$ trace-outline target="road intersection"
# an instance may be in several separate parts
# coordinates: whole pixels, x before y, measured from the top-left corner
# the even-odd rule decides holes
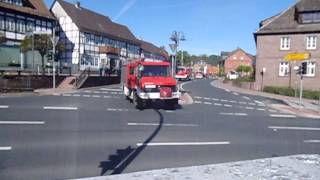
[[[42,96],[10,97],[0,99],[0,179],[59,179],[87,177],[173,167],[178,167],[228,162],[297,154],[314,154],[319,153],[320,145],[320,121],[316,119],[301,118],[297,115],[283,113],[270,107],[274,100],[257,96],[252,96],[213,87],[210,80],[197,80],[183,84],[183,89],[189,92],[194,103],[190,105],[184,105],[175,111],[164,109],[160,107],[151,107],[143,111],[138,110],[123,96],[120,88],[102,87],[77,91],[70,93],[60,93]]]

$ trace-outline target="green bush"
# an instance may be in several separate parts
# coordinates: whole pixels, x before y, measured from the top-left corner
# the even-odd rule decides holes
[[[269,93],[283,95],[287,96],[291,96],[291,97],[295,96],[295,90],[293,88],[285,87],[271,86],[268,86],[264,87],[264,92],[268,92]],[[320,91],[316,91],[304,90],[303,95],[304,98],[311,99],[315,99],[315,100],[319,99],[320,93]]]

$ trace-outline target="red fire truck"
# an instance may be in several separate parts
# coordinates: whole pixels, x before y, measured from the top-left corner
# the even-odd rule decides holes
[[[139,59],[141,60],[136,60],[130,63],[126,66],[124,74],[123,87],[124,94],[127,98],[133,102],[136,108],[141,109],[146,108],[148,102],[154,101],[158,100],[163,101],[168,108],[173,109],[177,107],[180,94],[177,84],[176,80],[170,76],[170,63],[163,61],[146,61]]]
[[[179,80],[186,81],[191,80],[192,74],[192,69],[190,68],[185,67],[181,66],[180,65],[177,69],[177,74],[176,72],[175,78]]]

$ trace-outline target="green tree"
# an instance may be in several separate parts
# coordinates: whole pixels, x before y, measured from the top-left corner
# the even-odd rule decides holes
[[[191,64],[191,58],[190,54],[186,51],[178,51],[177,54],[177,60],[180,61],[181,61],[182,58],[182,54],[183,56],[183,63],[185,66],[190,66]],[[181,62],[180,63],[182,64]]]
[[[45,72],[45,67],[44,60],[46,55],[48,54],[49,50],[52,50],[53,46],[50,39],[50,36],[46,35],[34,35],[34,50],[39,52],[40,56],[41,54],[41,59],[42,73],[44,76]],[[25,53],[31,50],[32,48],[32,37],[27,36],[21,43],[20,50],[21,48],[21,52]],[[65,49],[62,43],[58,43],[58,44],[56,47],[56,53],[58,53],[58,54],[64,51]]]
[[[241,65],[235,70],[242,75],[245,74],[247,75],[252,72],[252,68],[249,66],[245,65]]]

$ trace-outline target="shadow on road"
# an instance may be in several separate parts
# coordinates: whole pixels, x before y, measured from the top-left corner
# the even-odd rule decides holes
[[[139,155],[147,146],[147,144],[153,140],[160,131],[162,127],[164,121],[163,116],[159,111],[155,109],[155,111],[159,116],[159,124],[152,134],[144,141],[142,145],[136,148],[131,148],[133,147],[129,146],[123,149],[117,149],[116,154],[110,155],[108,161],[104,161],[100,162],[99,168],[101,168],[101,172],[100,175],[102,176],[106,174],[107,172],[111,171],[110,175],[111,174],[121,174]]]

